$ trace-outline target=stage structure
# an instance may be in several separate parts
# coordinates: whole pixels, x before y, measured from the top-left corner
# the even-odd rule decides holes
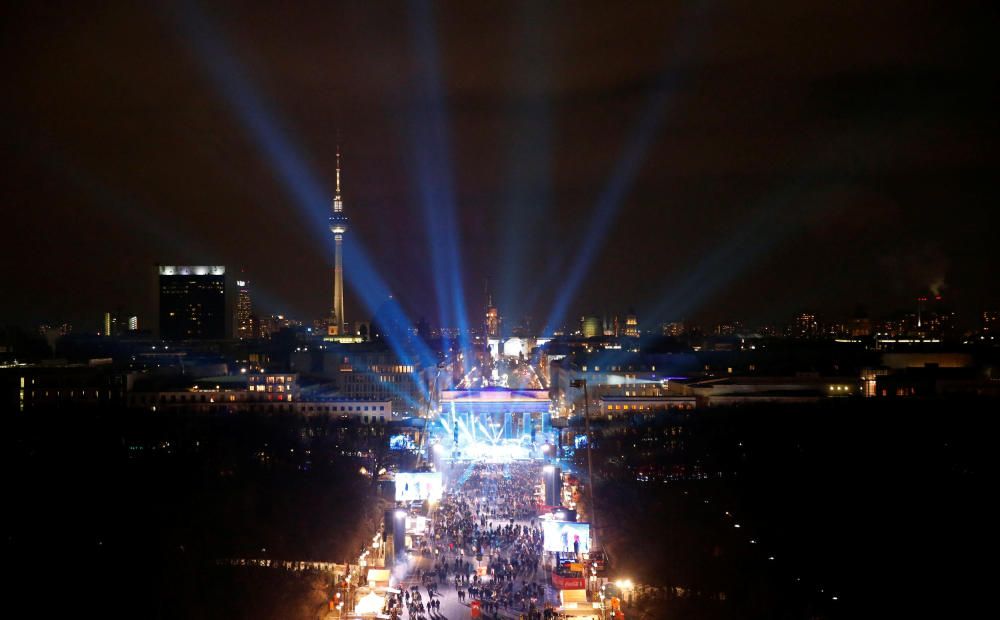
[[[548,390],[521,390],[496,387],[478,389],[444,390],[440,393],[439,419],[445,444],[453,458],[495,460],[540,458],[539,446],[551,440],[551,405]]]

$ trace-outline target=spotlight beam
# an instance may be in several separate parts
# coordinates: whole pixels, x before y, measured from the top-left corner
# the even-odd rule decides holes
[[[672,46],[667,69],[660,74],[637,122],[633,127],[623,153],[616,164],[610,178],[599,195],[581,241],[579,251],[557,296],[542,333],[549,334],[562,322],[567,310],[600,250],[607,233],[625,198],[632,186],[649,149],[654,142],[665,119],[673,106],[675,94],[680,87],[682,75],[678,60],[687,58],[706,23],[707,2],[695,4],[689,19],[682,19],[676,44]]]
[[[518,5],[517,25],[511,46],[515,51],[509,79],[514,98],[510,103],[513,129],[508,147],[508,177],[503,209],[504,223],[502,227],[504,256],[498,284],[496,304],[501,312],[511,318],[520,319],[533,305],[533,300],[524,293],[525,283],[538,278],[538,274],[524,274],[530,236],[523,233],[538,228],[546,220],[551,204],[551,121],[550,99],[543,94],[551,81],[552,38],[548,34],[554,8],[545,2],[525,2]]]
[[[766,203],[740,225],[726,243],[705,257],[678,282],[661,295],[657,304],[650,309],[648,315],[655,320],[686,316],[704,303],[792,232],[806,225],[823,208],[804,198],[805,183],[799,183],[769,198]]]
[[[261,99],[242,65],[232,53],[209,19],[195,3],[180,3],[180,13],[174,17],[187,42],[191,44],[196,57],[212,82],[235,112],[248,134],[277,172],[286,190],[310,223],[310,228],[328,256],[332,247],[327,225],[329,193],[318,180],[287,134]],[[350,276],[348,280],[368,309],[373,313],[389,299],[388,289],[372,265],[365,250],[354,235],[344,239],[345,269]],[[408,351],[408,335],[404,328],[390,328],[386,340],[404,364],[417,366]],[[390,300],[389,312],[394,326],[411,324],[394,301]],[[433,358],[422,342],[416,346],[418,359],[425,365],[433,363]],[[414,373],[412,377],[425,395],[427,391],[418,374]]]
[[[413,0],[409,3],[411,32],[415,54],[423,79],[416,84],[416,110],[409,127],[411,155],[415,163],[416,180],[428,235],[441,326],[458,327],[460,351],[469,351],[467,312],[461,271],[460,242],[455,212],[454,187],[446,110],[441,84],[439,59],[431,5],[424,0]],[[463,357],[464,371],[469,369],[469,355]]]

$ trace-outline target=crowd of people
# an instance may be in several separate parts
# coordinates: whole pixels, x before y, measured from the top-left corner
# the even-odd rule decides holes
[[[546,568],[543,564],[542,530],[538,521],[534,490],[539,481],[539,466],[527,463],[498,464],[476,463],[461,484],[444,495],[433,517],[433,525],[427,543],[433,561],[429,568],[415,570],[414,574],[427,588],[427,600],[402,593],[398,609],[405,609],[409,620],[439,617],[438,587],[454,588],[460,602],[477,606],[484,618],[516,617],[525,620],[551,620],[555,618],[554,590],[547,599]]]

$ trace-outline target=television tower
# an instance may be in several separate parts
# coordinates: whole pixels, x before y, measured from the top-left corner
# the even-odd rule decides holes
[[[346,333],[346,323],[344,314],[343,289],[342,240],[347,228],[348,219],[343,213],[343,205],[340,180],[341,167],[340,160],[340,149],[338,144],[336,159],[336,187],[332,205],[332,213],[329,219],[329,226],[335,240],[335,258],[333,304],[330,323],[328,327],[328,336],[340,336]]]

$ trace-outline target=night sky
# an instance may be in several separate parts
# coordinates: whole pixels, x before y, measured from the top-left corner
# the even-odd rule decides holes
[[[623,312],[634,305],[647,328],[669,319],[783,321],[802,308],[847,315],[863,303],[873,315],[908,306],[918,294],[938,289],[966,319],[985,306],[998,307],[997,73],[994,62],[996,9],[960,3],[870,2],[669,3],[659,2],[486,3],[465,1],[429,6],[419,2],[163,3],[159,8],[97,3],[25,3],[5,9],[0,40],[6,87],[0,101],[4,169],[0,184],[5,233],[0,248],[0,324],[66,320],[95,329],[103,312],[120,307],[150,318],[154,263],[219,264],[247,272],[260,312],[284,312],[306,320],[326,315],[330,304],[332,243],[322,224],[332,193],[339,132],[348,229],[409,314],[440,323],[435,283],[448,281],[434,265],[458,263],[468,311],[480,315],[486,278],[506,318],[544,324],[563,290],[567,325],[583,313]],[[353,287],[363,286],[348,267],[347,319],[369,318]]]

